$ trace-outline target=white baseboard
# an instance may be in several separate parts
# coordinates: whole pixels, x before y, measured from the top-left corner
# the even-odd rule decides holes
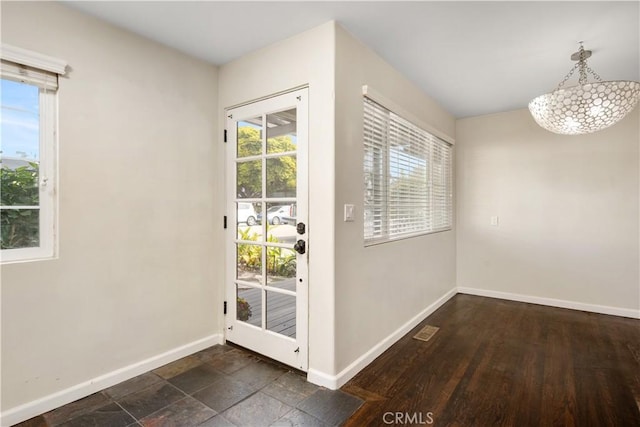
[[[522,302],[542,305],[583,311],[640,319],[640,311],[631,309],[590,304],[564,300],[526,295],[474,288],[462,287],[457,288],[458,293]]]
[[[408,332],[450,299],[457,293],[488,297],[557,307],[625,317],[639,319],[640,311],[629,309],[581,303],[577,302],[510,293],[472,288],[459,287],[454,288],[398,329],[357,359],[346,368],[336,375],[332,375],[313,369],[309,369],[307,378],[309,382],[331,389],[338,389]]]
[[[318,370],[310,368],[307,373],[307,381],[314,384],[334,390],[338,388],[337,385],[336,376],[327,374]]]
[[[466,287],[458,287],[449,291],[436,301],[377,344],[336,375],[329,374],[310,368],[307,377],[309,382],[331,389],[338,389],[427,317],[434,312],[457,293],[488,297],[550,306],[632,318],[640,320],[640,311],[636,310],[547,298]],[[214,334],[103,375],[25,404],[0,412],[0,426],[10,426],[74,401],[151,370],[214,345],[224,343],[223,334]]]
[[[163,353],[116,370],[41,398],[7,410],[0,413],[0,426],[10,426],[21,422],[99,391],[146,372],[154,369],[214,345],[223,343],[223,334],[214,334]]]
[[[453,288],[441,297],[373,347],[336,375],[332,375],[309,368],[307,379],[310,382],[334,390],[339,388],[347,382],[406,334],[450,299],[457,293],[456,288]]]

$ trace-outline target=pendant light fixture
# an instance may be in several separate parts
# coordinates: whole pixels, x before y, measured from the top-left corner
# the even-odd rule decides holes
[[[574,135],[592,133],[606,128],[618,122],[634,109],[640,97],[640,83],[632,81],[603,81],[587,64],[587,60],[593,53],[584,49],[580,41],[580,47],[578,51],[571,55],[571,60],[578,61],[554,91],[537,97],[529,103],[529,109],[536,122],[542,127],[557,134]],[[579,73],[578,84],[567,88],[563,87],[577,69]],[[588,82],[588,73],[595,78],[593,82]]]

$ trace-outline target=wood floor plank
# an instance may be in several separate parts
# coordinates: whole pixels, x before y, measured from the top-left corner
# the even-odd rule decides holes
[[[386,412],[423,413],[431,412],[435,426],[581,426],[586,425],[609,426],[640,426],[640,321],[618,317],[466,295],[457,295],[432,315],[402,338],[342,388],[365,399],[366,403],[346,422],[345,426],[384,425],[383,417]],[[428,343],[411,339],[426,324],[440,327],[438,332]]]

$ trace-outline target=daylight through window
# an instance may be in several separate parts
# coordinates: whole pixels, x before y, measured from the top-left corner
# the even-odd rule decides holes
[[[0,163],[1,185],[0,189],[1,209],[1,239],[2,261],[11,261],[41,258],[53,256],[54,222],[55,164],[55,99],[57,87],[57,74],[24,66],[2,59],[0,96],[1,102],[1,140]]]
[[[365,244],[371,244],[450,229],[452,225],[452,149],[451,145],[390,111],[365,96],[364,101],[364,230]]]

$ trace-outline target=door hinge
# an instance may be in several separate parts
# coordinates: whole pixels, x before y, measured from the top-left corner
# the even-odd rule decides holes
[[[226,316],[227,312],[227,301],[224,301],[223,306],[223,314],[225,314]]]
[[[224,229],[227,229],[227,218],[226,214],[223,218],[223,225]]]
[[[224,133],[224,142],[227,143],[227,131],[225,128]]]

